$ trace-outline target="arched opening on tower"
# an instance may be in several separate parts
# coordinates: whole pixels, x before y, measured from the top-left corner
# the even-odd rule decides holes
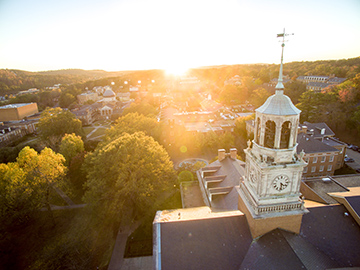
[[[264,146],[270,148],[274,148],[275,139],[276,125],[274,121],[269,120],[269,121],[266,122],[265,129]]]
[[[256,137],[255,139],[256,143],[260,144],[258,143],[260,143],[261,127],[261,122],[260,118],[257,118],[256,125]]]
[[[289,121],[287,121],[282,124],[281,134],[280,143],[280,149],[285,149],[289,147],[290,136],[291,128],[291,122]]]

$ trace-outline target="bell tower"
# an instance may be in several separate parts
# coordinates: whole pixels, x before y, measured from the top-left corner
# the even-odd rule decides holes
[[[240,186],[238,190],[239,196],[239,210],[245,213],[254,239],[276,228],[280,228],[297,233],[299,233],[303,214],[307,212],[301,198],[300,187],[303,169],[307,164],[302,160],[303,155],[298,156],[296,153],[296,147],[297,129],[299,122],[300,110],[296,108],[289,97],[284,94],[283,76],[282,72],[283,68],[283,54],[285,43],[284,37],[288,35],[285,31],[277,36],[283,38],[282,45],[281,61],[278,82],[276,86],[276,93],[268,98],[266,102],[260,107],[256,109],[254,140],[248,143],[248,148],[244,150],[246,157],[246,168],[245,175],[240,182]]]

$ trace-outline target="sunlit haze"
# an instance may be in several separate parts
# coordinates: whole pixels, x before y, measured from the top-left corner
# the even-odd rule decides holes
[[[34,71],[75,68],[88,69],[102,69],[111,71],[161,68],[176,74],[192,67],[228,64],[267,63],[280,63],[280,44],[276,38],[276,33],[281,33],[285,26],[286,31],[295,35],[290,37],[285,49],[284,62],[351,58],[360,56],[360,1],[356,0],[330,1],[315,1],[311,0],[295,1],[279,1],[251,0],[245,1],[225,0],[221,1],[209,0],[130,0],[63,0],[59,1],[39,0],[1,0],[0,5],[0,68],[19,69]]]

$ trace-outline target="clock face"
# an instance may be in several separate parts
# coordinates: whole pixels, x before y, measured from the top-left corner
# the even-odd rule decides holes
[[[289,178],[285,175],[279,175],[273,180],[272,185],[275,190],[280,191],[284,190],[289,184],[290,182]]]

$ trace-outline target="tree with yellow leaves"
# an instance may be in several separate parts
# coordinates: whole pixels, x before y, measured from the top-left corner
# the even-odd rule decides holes
[[[50,211],[50,194],[52,186],[56,184],[61,184],[62,180],[66,173],[66,168],[64,164],[65,158],[60,154],[55,153],[49,148],[45,148],[39,153],[26,145],[20,152],[17,158],[16,162],[5,164],[0,164],[0,217],[9,221],[14,219],[21,222],[26,220],[32,212],[44,206]]]

